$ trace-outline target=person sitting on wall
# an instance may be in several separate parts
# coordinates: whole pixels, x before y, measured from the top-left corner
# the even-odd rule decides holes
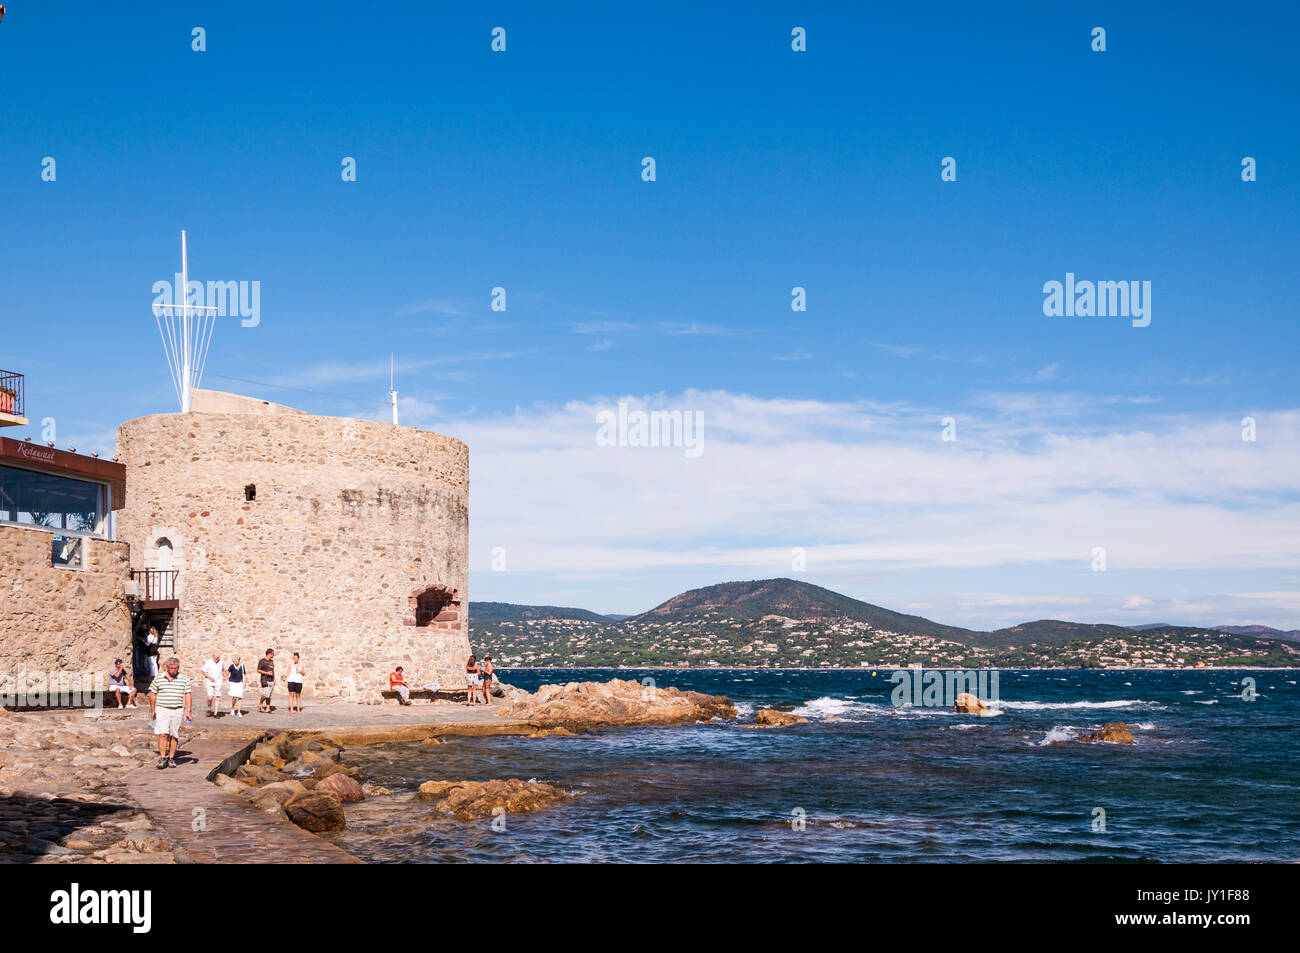
[[[108,688],[116,697],[118,710],[125,708],[121,695],[123,691],[129,691],[127,702],[131,708],[138,708],[135,700],[137,692],[132,679],[126,670],[122,659],[117,658],[108,674]]]
[[[389,676],[390,689],[398,693],[399,697],[399,704],[404,705],[411,705],[409,688],[405,683],[403,671],[403,667],[399,665],[395,669]]]

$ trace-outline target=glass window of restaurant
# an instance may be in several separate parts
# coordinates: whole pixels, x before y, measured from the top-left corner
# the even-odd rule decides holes
[[[60,531],[62,536],[106,536],[108,530],[107,505],[107,487],[103,484],[8,466],[0,466],[0,521]]]

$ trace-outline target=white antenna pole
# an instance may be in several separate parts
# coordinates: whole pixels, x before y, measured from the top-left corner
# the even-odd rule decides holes
[[[182,413],[190,412],[191,404],[190,385],[191,373],[190,312],[188,298],[188,277],[186,232],[182,229],[182,279],[180,292],[182,296],[182,343],[183,355],[181,407]]]
[[[207,354],[219,309],[212,305],[190,304],[188,297],[188,259],[186,230],[181,231],[182,272],[173,276],[180,284],[171,303],[155,302],[153,310],[182,413],[191,411],[191,389],[200,385]]]
[[[392,407],[392,421],[395,426],[399,424],[398,416],[397,393],[394,388],[394,357],[390,352],[390,389],[389,394]]]

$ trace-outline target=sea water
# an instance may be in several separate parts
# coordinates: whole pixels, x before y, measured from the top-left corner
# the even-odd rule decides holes
[[[894,707],[888,671],[504,671],[503,680],[531,690],[542,683],[651,677],[658,685],[731,696],[741,713],[740,721],[679,727],[609,729],[551,738],[514,737],[450,738],[445,744],[393,743],[348,749],[369,780],[394,792],[347,806],[347,829],[331,838],[370,862],[964,862],[1300,861],[1300,692],[1295,671],[1003,671],[996,712],[979,718],[942,708]],[[558,785],[575,797],[540,812],[464,822],[441,817],[433,805],[409,800],[424,780],[528,778]],[[759,707],[780,707],[810,719],[807,725],[767,729],[742,727]],[[1111,720],[1133,726],[1136,745],[1081,743],[1078,739]],[[1244,678],[1254,679],[1254,697],[1242,692]]]

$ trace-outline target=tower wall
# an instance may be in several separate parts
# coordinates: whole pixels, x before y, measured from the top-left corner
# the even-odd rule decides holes
[[[198,393],[192,413],[154,415],[126,422],[118,431],[118,455],[128,468],[126,505],[118,514],[118,538],[129,543],[137,568],[176,568],[181,622],[178,651],[191,676],[213,651],[221,651],[225,665],[237,653],[251,674],[266,648],[276,649],[277,694],[282,695],[291,652],[301,653],[306,693],[374,701],[394,665],[404,665],[409,684],[460,686],[467,654],[468,448],[460,441],[434,433],[373,421],[315,416],[249,399]],[[416,599],[432,588],[449,602],[435,615],[426,612],[417,625]]]

